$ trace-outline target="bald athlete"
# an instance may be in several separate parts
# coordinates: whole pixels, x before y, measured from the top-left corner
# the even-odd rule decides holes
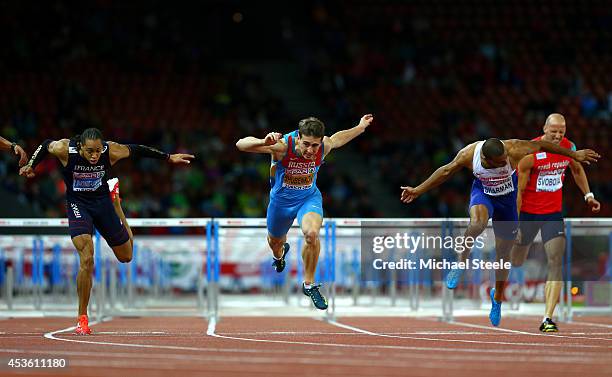
[[[566,243],[562,210],[562,190],[566,167],[569,166],[575,181],[583,194],[586,205],[595,213],[600,212],[600,204],[590,190],[585,171],[581,164],[566,156],[543,152],[528,155],[520,160],[518,167],[518,182],[517,209],[519,213],[519,230],[517,239],[511,251],[511,260],[514,268],[523,265],[535,236],[540,232],[548,261],[548,273],[545,288],[545,314],[539,329],[543,332],[558,332],[558,327],[552,319],[562,286],[562,261]],[[543,128],[544,134],[533,141],[543,140],[571,150],[576,150],[575,144],[565,137],[566,129],[565,119],[562,114],[554,113],[549,115]]]
[[[427,179],[416,187],[402,186],[401,202],[410,203],[418,197],[441,184],[463,168],[471,169],[475,177],[472,187],[469,210],[470,220],[464,239],[470,238],[475,239],[485,230],[489,218],[493,219],[497,260],[508,259],[518,229],[518,215],[516,207],[517,193],[517,177],[515,173],[519,161],[525,156],[542,151],[563,155],[584,163],[596,162],[600,156],[593,150],[574,151],[544,140],[530,141],[512,139],[502,141],[494,137],[485,141],[479,141],[462,148],[451,162],[439,168]],[[504,284],[508,275],[508,270],[501,268],[495,271],[496,279],[495,288],[490,291],[492,306],[489,317],[493,326],[498,326],[501,319],[501,303]],[[455,289],[464,270],[452,269],[448,272],[446,284],[449,289]],[[466,243],[463,252],[459,252],[459,261],[465,263],[472,248]]]

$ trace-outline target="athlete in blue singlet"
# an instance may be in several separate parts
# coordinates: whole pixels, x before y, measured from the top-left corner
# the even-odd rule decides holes
[[[93,127],[72,139],[64,139],[57,141],[45,140],[36,150],[28,164],[21,168],[20,175],[30,178],[35,176],[34,168],[49,152],[61,161],[64,181],[66,185],[66,206],[69,223],[69,230],[73,243],[79,254],[80,268],[77,277],[77,290],[79,298],[79,318],[75,333],[85,335],[92,333],[88,325],[87,308],[92,284],[93,262],[93,254],[94,250],[92,236],[95,227],[107,242],[120,262],[126,263],[131,261],[133,244],[131,231],[121,208],[118,193],[118,183],[116,179],[110,180],[107,188],[111,167],[120,160],[129,157],[144,157],[165,160],[175,164],[188,164],[194,156],[186,154],[168,154],[146,146],[132,144],[126,145],[103,141],[101,132]]]
[[[520,160],[527,155],[540,151],[564,155],[584,163],[595,162],[600,156],[592,150],[573,151],[545,141],[527,141],[514,139],[502,141],[498,139],[493,138],[473,143],[463,148],[451,162],[439,168],[426,180],[415,188],[408,186],[402,187],[401,201],[408,203],[442,183],[464,167],[472,170],[475,177],[471,190],[469,211],[470,221],[464,239],[469,237],[474,240],[485,230],[489,218],[493,218],[493,227],[496,240],[496,252],[497,260],[509,261],[510,251],[513,245],[518,224],[518,216],[516,204],[517,182],[515,171]],[[495,288],[490,291],[492,306],[489,317],[493,326],[498,326],[501,319],[501,303],[504,285],[509,271],[503,268],[495,270],[496,280]],[[463,270],[452,269],[447,276],[447,288],[454,289],[457,285]],[[463,252],[459,252],[459,262],[466,262],[471,249],[465,243]]]
[[[302,255],[305,271],[305,279],[302,286],[303,293],[311,298],[316,308],[323,310],[327,309],[327,301],[321,294],[314,278],[320,250],[319,232],[323,219],[323,210],[321,193],[316,185],[316,178],[320,165],[331,150],[343,146],[363,132],[373,122],[373,115],[367,114],[362,117],[358,125],[350,129],[337,132],[330,137],[324,136],[324,124],[316,118],[312,117],[300,120],[297,130],[283,136],[279,133],[270,133],[263,139],[248,137],[239,140],[236,145],[240,151],[271,154],[272,160],[270,172],[270,200],[267,211],[268,243],[273,252],[274,258],[273,265],[278,273],[285,269],[285,258],[290,247],[286,242],[286,236],[296,216],[305,240]]]

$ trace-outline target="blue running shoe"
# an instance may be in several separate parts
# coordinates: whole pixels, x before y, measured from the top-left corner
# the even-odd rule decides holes
[[[279,273],[283,271],[286,265],[286,263],[285,258],[290,248],[290,246],[288,243],[284,243],[283,248],[283,256],[279,259],[277,259],[273,258],[273,262],[272,265],[275,269],[277,273]]]
[[[304,295],[310,297],[314,305],[317,309],[324,310],[328,309],[328,304],[326,298],[321,294],[319,290],[320,284],[317,285],[312,283],[311,288],[306,288],[303,282],[302,287]]]
[[[458,285],[460,279],[463,273],[463,269],[452,269],[447,273],[446,284],[448,289],[455,289]]]
[[[491,310],[489,316],[490,321],[493,326],[499,326],[501,319],[501,308],[502,302],[497,302],[494,298],[495,292],[495,288],[493,288],[490,292],[490,296],[492,304]]]

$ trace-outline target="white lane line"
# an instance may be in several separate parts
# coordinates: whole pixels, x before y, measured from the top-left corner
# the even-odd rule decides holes
[[[54,335],[57,334],[64,332],[73,331],[75,330],[77,326],[72,326],[67,328],[54,331],[46,333],[43,335],[45,338],[58,340],[62,340],[64,339],[55,338]],[[99,323],[101,323],[97,321],[93,321],[88,325],[93,326]]]
[[[589,326],[604,328],[612,328],[612,325],[595,323],[589,322],[578,321],[574,321],[569,324],[577,324]]]
[[[320,331],[255,331],[251,332],[233,332],[229,333],[225,332],[222,334],[231,336],[242,335],[298,335],[302,336],[315,335],[345,335],[349,336],[362,335],[353,331],[340,332]],[[481,332],[459,331],[419,331],[415,332],[386,332],[381,334],[392,335],[495,335],[495,332]]]
[[[406,358],[420,358],[428,360],[435,360],[450,361],[454,360],[461,361],[469,360],[476,361],[491,361],[489,354],[497,354],[495,360],[511,361],[521,359],[525,362],[533,362],[542,361],[539,356],[535,357],[525,356],[525,350],[491,349],[439,347],[402,346],[390,345],[369,345],[334,343],[322,343],[298,341],[291,341],[247,338],[230,336],[214,333],[208,335],[218,338],[248,342],[266,343],[289,344],[308,345],[332,347],[366,349],[371,350],[375,349],[396,350],[429,351],[444,352],[448,354],[438,354],[430,352],[426,354],[408,353],[401,353],[402,357]],[[598,354],[581,352],[556,352],[555,356],[556,362],[561,363],[576,363],[588,365],[595,363],[608,366],[609,362],[603,360]],[[347,327],[358,330],[367,335],[379,335],[365,330],[347,326]],[[471,355],[450,355],[447,353],[471,353]],[[389,356],[389,354],[385,354],[387,360],[395,359],[398,356]],[[502,356],[498,354],[510,354],[513,356]],[[442,363],[447,369],[449,365]]]
[[[586,345],[576,344],[537,343],[491,341],[456,339],[448,339],[432,338],[391,335],[377,333],[340,323],[332,320],[325,321],[332,325],[358,332],[368,335],[381,337],[405,339],[422,340],[440,342],[467,343],[478,344],[493,344],[504,345],[519,346],[542,347],[576,348],[612,348],[612,346]],[[523,333],[523,332],[505,329],[498,329],[501,330],[506,330],[517,333]],[[524,334],[535,335],[541,335],[539,334],[524,333]]]
[[[46,333],[45,332],[44,337],[48,339],[59,341],[87,344],[102,345],[117,346],[137,348],[165,349],[178,350],[184,350],[201,351],[201,348],[193,347],[170,346],[164,345],[147,345],[128,343],[108,342],[87,340],[77,339],[59,338],[54,335],[58,334],[76,329],[76,326],[66,328]],[[91,322],[90,327],[96,324],[100,322]],[[103,322],[111,321],[111,319],[108,320]],[[84,338],[89,336],[83,336]]]
[[[455,357],[459,360],[465,360],[471,358],[475,360],[489,360],[488,357],[476,356],[480,354],[513,354],[507,362],[518,361],[517,357],[525,361],[535,361],[540,358],[530,359],[524,355],[524,350],[513,350],[499,349],[501,350],[440,347],[426,347],[383,345],[364,345],[333,343],[325,343],[270,340],[230,337],[212,333],[213,337],[246,341],[268,343],[296,344],[316,346],[324,346],[345,349],[364,349],[369,350],[368,355],[374,356],[378,353],[372,349],[391,350],[436,351],[445,353],[435,356],[444,361],[450,357]],[[209,352],[232,353],[242,353],[261,354],[261,349],[229,348],[207,348],[161,345],[149,345],[125,343],[91,341],[76,339],[69,339],[54,337],[59,333],[73,330],[74,326],[68,328],[50,332],[44,335],[48,339],[78,343],[152,349],[158,349]],[[557,352],[555,357],[560,358],[555,362],[564,363],[592,363],[607,365],[607,361],[602,361],[602,357],[591,357],[596,355],[584,352]],[[295,349],[282,351],[286,353],[294,353],[299,355],[312,354],[327,356],[335,354],[343,355],[335,351],[295,350]],[[401,353],[398,357],[432,359],[431,354],[423,355],[411,353]],[[447,353],[470,353],[473,355],[454,356]],[[243,360],[242,356],[231,360],[236,361]],[[50,354],[52,350],[45,350],[40,352]],[[65,354],[67,351],[55,351],[59,354]],[[101,352],[95,352],[95,355],[102,356]],[[0,350],[11,352],[15,350]],[[275,356],[273,360],[278,360]]]
[[[56,355],[73,358],[69,361],[70,366],[96,366],[136,368],[159,369],[179,369],[183,368],[190,369],[199,364],[214,365],[214,363],[231,363],[242,369],[243,363],[264,364],[264,365],[274,363],[338,366],[367,366],[404,368],[413,363],[415,359],[427,361],[438,360],[450,362],[459,361],[479,361],[490,360],[489,356],[442,355],[416,354],[408,353],[385,358],[380,355],[365,354],[358,357],[351,353],[339,356],[327,354],[315,357],[297,356],[289,356],[280,359],[274,355],[262,355],[262,351],[258,349],[258,355],[244,356],[203,355],[163,354],[163,358],[158,354],[130,352],[126,353],[67,351],[55,351]],[[565,357],[554,356],[548,361],[553,362],[579,364],[606,364],[603,360],[578,356]],[[504,363],[527,362],[532,362],[540,359],[527,355],[498,355],[495,361]],[[40,350],[0,349],[0,353],[7,352],[23,354],[36,354],[53,355],[47,350]],[[448,369],[452,366],[444,363],[430,363],[434,365],[425,368]],[[77,359],[79,357],[88,359]]]
[[[522,331],[490,326],[480,325],[462,322],[451,320],[453,321],[447,322],[450,324],[467,327],[479,329],[486,329],[491,331],[511,333],[511,334],[528,335],[535,336],[533,335],[542,336],[540,333],[536,334]]]
[[[95,351],[76,351],[54,350],[44,349],[40,350],[34,349],[0,349],[0,353],[27,354],[38,354],[64,356],[85,357],[110,358],[126,358],[132,360],[140,358],[145,359],[159,359],[160,353],[123,352]],[[388,352],[378,352],[374,351],[359,355],[359,357],[364,360],[370,358],[377,360],[397,359],[412,359],[416,358],[431,359],[431,354],[412,354],[404,352],[390,356]],[[304,355],[316,355],[319,362],[326,357],[336,359],[340,359],[347,356],[354,356],[352,352],[348,353],[327,350],[323,351],[301,350],[283,350],[284,354],[295,354],[301,357]],[[595,354],[589,353],[579,352],[567,355],[554,355],[567,361],[569,356],[573,361],[591,362],[591,358],[595,363],[607,365],[607,361]],[[222,353],[245,353],[261,355],[262,349],[226,348],[221,349],[215,348],[203,348],[200,350]],[[206,357],[211,357],[211,355],[203,355],[163,353],[164,359],[173,360],[201,360]],[[517,353],[519,358],[526,355],[524,351],[518,352],[502,352],[508,355],[497,355],[496,359],[513,362],[517,360]],[[439,360],[465,360],[467,355],[450,355],[438,355]],[[251,356],[241,356],[234,356],[234,362],[251,358]],[[523,360],[540,360],[532,356],[527,356],[528,358]],[[490,360],[490,356],[481,356],[485,360]],[[451,349],[450,352],[456,352]],[[477,350],[479,354],[481,350]],[[273,359],[278,361],[278,358]],[[446,351],[449,349],[442,349]]]
[[[57,334],[70,331],[74,331],[75,330],[77,326],[72,326],[70,327],[50,332],[44,334],[44,337],[49,339],[67,341],[72,341],[68,339],[66,339],[57,338],[53,335]],[[112,317],[108,317],[110,318],[102,319],[102,321],[93,321],[89,323],[89,326],[93,326],[100,323],[104,322],[108,322],[112,320]]]
[[[213,333],[208,335],[219,338],[244,341],[266,343],[293,344],[312,345],[338,347],[367,348],[399,349],[421,351],[433,351],[470,352],[499,353],[513,353],[524,354],[525,350],[507,350],[468,348],[431,347],[409,346],[381,345],[362,345],[335,343],[324,343],[296,341],[244,338]],[[445,339],[414,337],[388,335],[371,332],[366,330],[343,324],[333,321],[323,320],[326,322],[335,326],[362,333],[366,335],[392,338],[433,341],[438,342],[448,342],[486,344],[496,344],[522,346],[536,346],[549,347],[572,348],[587,348],[591,349],[604,348],[609,348],[596,345],[564,345],[544,343],[525,343],[507,342],[475,341],[451,339]],[[576,354],[573,350],[569,355]]]
[[[453,324],[466,327],[482,329],[488,329],[501,332],[506,332],[541,337],[551,337],[571,339],[603,340],[604,341],[612,341],[611,338],[592,337],[580,336],[572,336],[560,335],[552,333],[534,333],[497,327],[488,326],[469,323],[454,321],[450,321],[449,324]],[[605,348],[612,348],[612,346],[609,346]]]
[[[99,331],[94,334],[99,335],[163,335],[168,334],[167,332],[159,331]]]

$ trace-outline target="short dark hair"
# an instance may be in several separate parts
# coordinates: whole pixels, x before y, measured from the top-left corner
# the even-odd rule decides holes
[[[96,128],[89,128],[87,129],[86,129],[80,134],[74,137],[77,143],[77,149],[81,149],[79,148],[86,143],[86,140],[99,140],[97,139],[103,140],[103,138],[102,134],[100,130]]]
[[[485,158],[490,158],[497,157],[503,155],[505,151],[504,144],[499,139],[495,138],[488,138],[484,143],[482,147],[482,152]]]
[[[311,136],[320,138],[324,137],[325,132],[325,128],[324,123],[320,120],[314,117],[309,117],[299,121],[298,128],[299,133],[300,137],[303,136]]]

